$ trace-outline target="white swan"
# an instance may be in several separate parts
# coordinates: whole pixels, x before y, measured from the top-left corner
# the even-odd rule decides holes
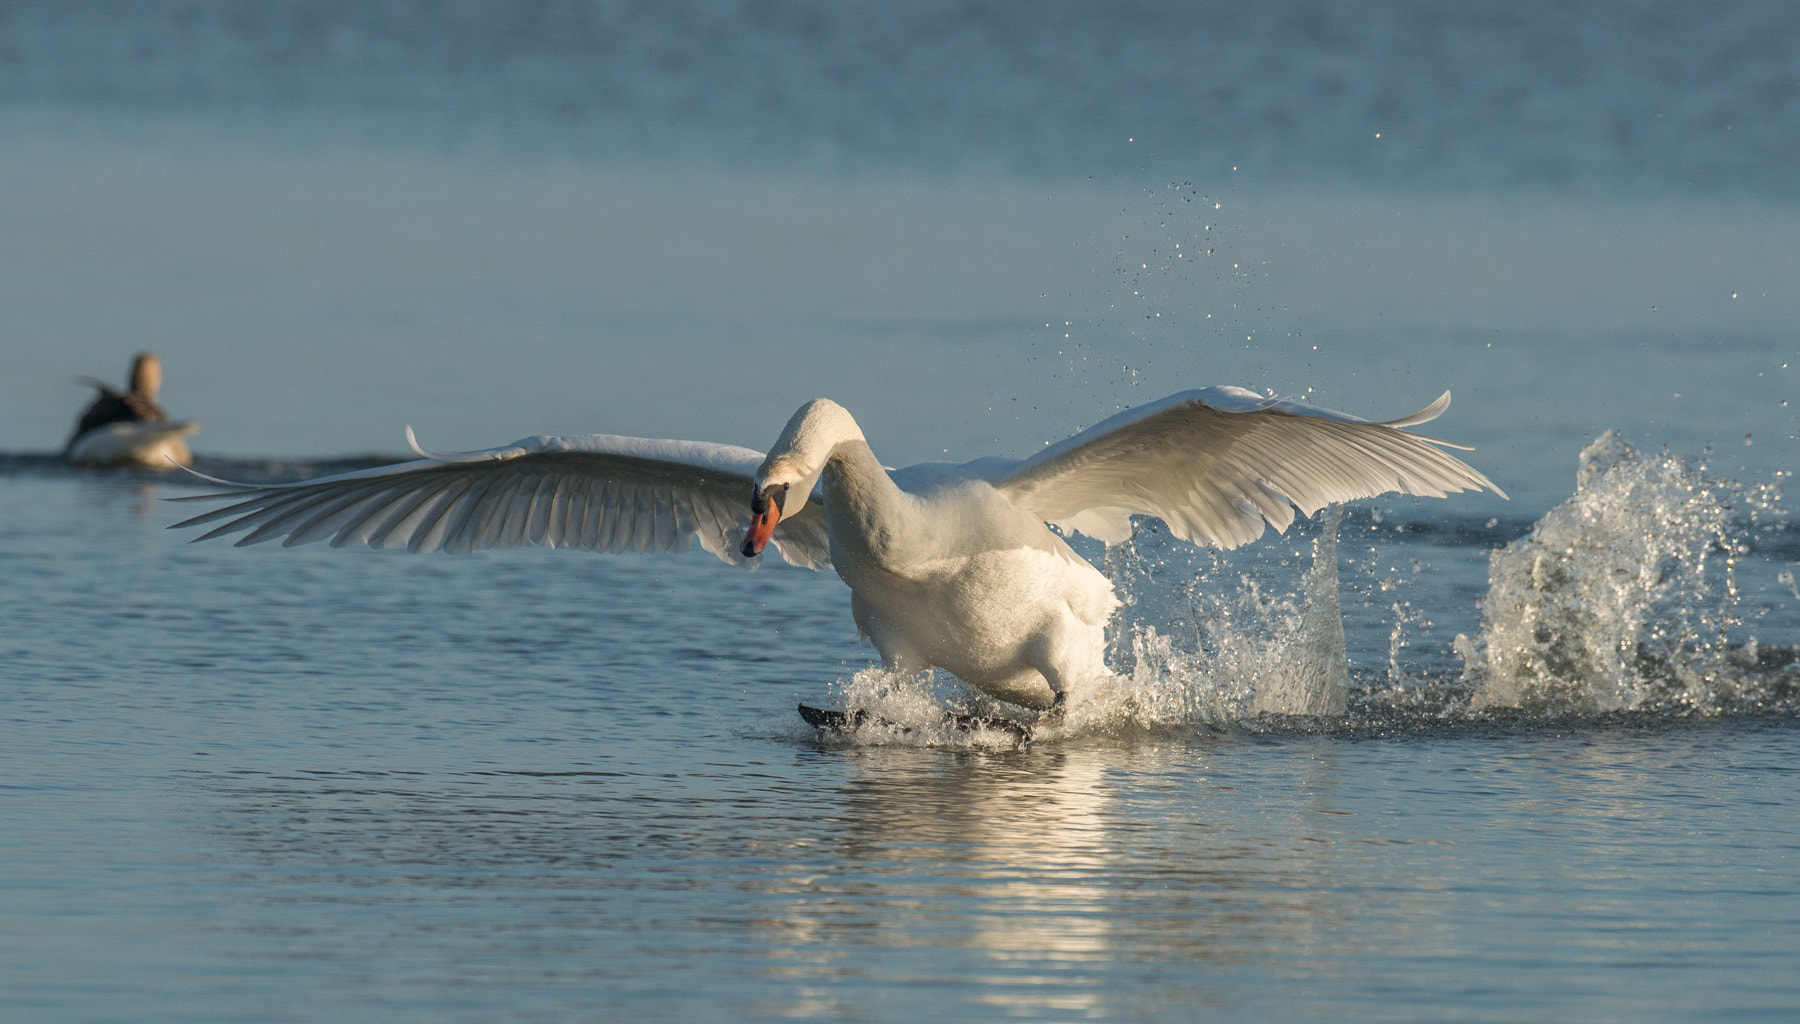
[[[196,540],[247,530],[239,546],[283,537],[285,546],[313,541],[456,552],[521,545],[624,551],[684,551],[692,538],[727,562],[747,563],[770,544],[790,563],[816,569],[832,565],[850,588],[853,618],[889,667],[911,672],[937,666],[1007,702],[1044,710],[1106,674],[1103,627],[1118,604],[1111,583],[1049,526],[1115,543],[1130,537],[1132,515],[1158,516],[1180,539],[1232,548],[1260,537],[1266,522],[1283,531],[1300,511],[1392,491],[1438,497],[1464,490],[1500,490],[1480,473],[1434,446],[1447,444],[1401,430],[1434,419],[1450,405],[1449,392],[1413,416],[1378,423],[1229,386],[1183,392],[1118,415],[1026,459],[991,457],[960,465],[924,464],[893,471],[881,466],[849,412],[825,398],[801,407],[767,454],[729,445],[610,436],[534,437],[503,448],[444,456],[426,452],[406,433],[421,460],[284,485],[233,485],[234,491],[177,500],[240,499],[174,526],[222,523]]]

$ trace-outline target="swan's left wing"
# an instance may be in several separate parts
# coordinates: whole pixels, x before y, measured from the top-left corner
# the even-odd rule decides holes
[[[220,523],[198,540],[244,531],[239,546],[279,539],[287,546],[329,539],[330,544],[457,552],[511,546],[571,547],[594,551],[668,552],[686,550],[693,539],[726,562],[745,564],[739,548],[749,520],[749,499],[763,454],[747,448],[712,443],[591,435],[529,438],[501,448],[439,456],[419,449],[420,460],[286,484],[226,484],[232,491],[173,499],[184,501],[232,501],[228,505],[173,525],[178,528]],[[829,567],[829,544],[819,502],[780,522],[771,541],[786,561],[809,568]]]
[[[1435,418],[1449,406],[1449,393],[1413,415],[1379,423],[1226,385],[1189,391],[1122,413],[1015,464],[989,461],[978,471],[1015,503],[1055,525],[1115,544],[1130,537],[1132,514],[1158,516],[1179,538],[1231,549],[1259,538],[1268,522],[1281,532],[1293,521],[1295,506],[1309,516],[1325,505],[1392,492],[1438,497],[1457,491],[1488,489],[1505,496],[1487,477],[1436,447],[1449,444],[1401,430]]]

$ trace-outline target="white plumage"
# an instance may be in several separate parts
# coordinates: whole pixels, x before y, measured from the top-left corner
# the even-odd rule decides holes
[[[1115,416],[1024,460],[997,457],[888,470],[880,465],[848,411],[823,398],[798,410],[767,455],[737,446],[604,435],[532,438],[486,451],[437,456],[417,447],[421,460],[290,484],[249,485],[179,500],[237,500],[175,526],[218,525],[199,540],[246,531],[238,545],[274,540],[460,552],[521,545],[641,552],[686,550],[692,540],[729,563],[743,564],[770,542],[791,563],[817,570],[832,565],[851,589],[853,617],[889,666],[906,671],[940,667],[1006,701],[1045,709],[1104,674],[1104,624],[1117,606],[1110,582],[1045,524],[1114,543],[1129,537],[1132,515],[1158,516],[1179,538],[1231,549],[1326,505],[1394,491],[1430,496],[1495,487],[1485,476],[1435,446],[1446,444],[1401,430],[1433,419],[1449,407],[1449,393],[1414,415],[1381,424],[1228,386],[1184,392]]]

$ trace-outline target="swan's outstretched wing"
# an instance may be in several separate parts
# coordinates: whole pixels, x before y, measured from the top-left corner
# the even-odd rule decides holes
[[[1449,444],[1399,430],[1434,419],[1450,405],[1449,392],[1415,415],[1380,423],[1232,387],[1212,387],[1185,392],[1120,414],[1009,467],[991,461],[980,473],[1016,503],[1063,529],[1079,531],[1113,544],[1129,537],[1131,514],[1156,515],[1181,539],[1232,549],[1260,537],[1265,521],[1281,531],[1293,522],[1295,505],[1308,517],[1324,505],[1391,492],[1440,497],[1455,491],[1487,489],[1505,495],[1482,474],[1434,446]]]
[[[528,545],[619,552],[684,551],[696,537],[704,549],[735,565],[746,562],[739,550],[749,518],[749,500],[763,453],[730,445],[593,435],[569,437],[535,437],[486,451],[440,455],[419,450],[421,460],[287,484],[231,485],[232,491],[179,498],[184,501],[229,500],[233,503],[173,525],[178,528],[220,523],[197,541],[248,530],[238,546],[282,538],[285,546],[330,539],[330,544],[466,553],[477,549]],[[829,567],[829,547],[819,503],[811,503],[796,516],[780,523],[771,541],[785,560],[814,569]]]

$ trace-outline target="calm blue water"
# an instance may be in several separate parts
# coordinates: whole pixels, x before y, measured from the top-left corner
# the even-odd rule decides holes
[[[0,895],[0,1018],[28,1021],[225,1020],[1787,1020],[1800,1002],[1800,541],[1780,494],[1797,459],[1800,81],[1789,5],[1504,4],[1346,11],[1311,4],[1213,5],[433,4],[0,5]],[[1125,406],[1205,383],[1251,385],[1371,416],[1399,415],[1452,388],[1457,402],[1436,428],[1514,497],[1369,503],[1345,517],[1337,557],[1353,693],[1341,720],[1256,715],[1255,692],[1294,667],[1315,527],[1224,558],[1169,545],[1152,527],[1102,560],[1132,601],[1115,637],[1119,719],[1032,749],[947,737],[824,745],[792,716],[795,701],[833,705],[872,686],[838,580],[782,567],[738,574],[704,556],[648,560],[517,550],[460,558],[195,545],[167,532],[183,482],[62,469],[51,459],[85,398],[78,376],[118,377],[140,348],[163,355],[168,408],[206,422],[193,447],[224,476],[305,476],[338,457],[397,452],[407,423],[434,449],[479,448],[533,433],[613,432],[767,445],[793,408],[820,393],[847,405],[888,463],[1027,452]],[[934,706],[964,698],[942,680],[893,697]]]

